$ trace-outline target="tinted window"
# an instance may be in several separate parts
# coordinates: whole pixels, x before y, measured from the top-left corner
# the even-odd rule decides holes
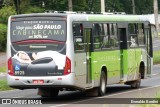
[[[144,28],[143,24],[138,24],[138,42],[139,46],[144,46],[145,42],[144,33]]]
[[[74,23],[73,25],[73,29],[74,41],[74,45],[75,51],[84,51],[84,47],[83,36],[83,27],[82,23]]]
[[[138,47],[138,41],[137,34],[138,28],[136,23],[132,23],[128,25],[129,29],[129,33],[128,44],[129,47]]]

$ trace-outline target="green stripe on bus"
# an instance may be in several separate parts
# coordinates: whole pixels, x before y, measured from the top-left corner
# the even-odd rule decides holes
[[[88,16],[88,21],[111,21],[109,22],[114,21],[139,21],[139,18],[136,16],[126,16],[128,17],[124,16],[117,16],[117,18],[114,14],[114,16],[108,16],[110,15],[106,16],[100,16],[96,15],[98,16],[94,15],[96,16]]]

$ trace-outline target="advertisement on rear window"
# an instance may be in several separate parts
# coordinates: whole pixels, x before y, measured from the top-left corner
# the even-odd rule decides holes
[[[13,21],[11,25],[11,41],[13,42],[25,40],[32,39],[50,39],[60,41],[65,41],[66,37],[66,22],[64,21],[49,21],[42,20],[38,21]]]

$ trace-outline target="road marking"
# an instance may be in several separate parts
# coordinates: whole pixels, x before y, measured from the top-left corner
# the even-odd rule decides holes
[[[112,97],[118,95],[124,94],[132,92],[144,90],[154,88],[160,87],[160,85],[156,85],[158,86],[154,86],[140,89],[127,91],[125,92],[118,93],[116,94],[108,95],[101,97],[97,97],[86,100],[83,100],[70,103],[72,104],[79,103],[84,101],[95,100],[93,99],[103,98]],[[58,107],[70,105],[71,104],[59,104],[61,105],[49,106],[52,107]]]
[[[26,96],[19,96],[17,97],[12,97],[15,98],[24,98]]]
[[[70,104],[59,104],[61,105],[49,106],[52,107],[57,107],[66,106]]]
[[[100,97],[99,98],[111,97],[114,96],[122,94],[124,94],[132,92],[144,90],[154,88],[160,87],[160,85],[156,85],[158,86],[149,87],[140,89],[127,91],[125,92],[114,94],[106,96]]]
[[[160,74],[158,73],[156,74],[150,74],[153,76]]]

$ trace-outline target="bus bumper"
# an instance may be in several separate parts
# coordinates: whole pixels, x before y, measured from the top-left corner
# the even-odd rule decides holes
[[[39,88],[44,87],[64,87],[64,88],[68,86],[72,86],[74,85],[74,81],[75,73],[70,73],[70,74],[62,76],[46,76],[36,77],[32,77],[16,76],[12,76],[8,74],[7,77],[7,81],[9,86],[14,88],[21,89]],[[41,82],[37,82],[37,83],[33,81],[39,81]]]

